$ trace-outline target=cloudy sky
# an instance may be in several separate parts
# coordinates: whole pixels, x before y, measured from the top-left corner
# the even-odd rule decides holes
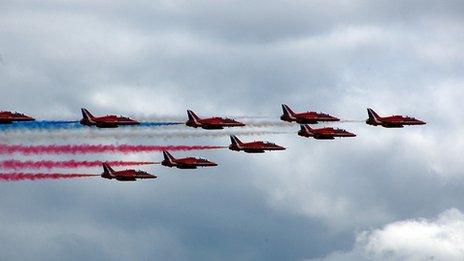
[[[286,103],[298,110],[324,111],[354,121],[335,124],[359,135],[354,139],[318,141],[296,137],[297,127],[267,127],[277,131],[284,129],[292,133],[242,138],[272,140],[287,147],[287,151],[252,155],[223,150],[175,154],[203,156],[220,163],[217,168],[186,171],[156,167],[143,168],[160,176],[156,181],[120,183],[97,179],[61,181],[0,183],[0,260],[298,260],[464,260],[464,178],[462,157],[464,150],[462,101],[464,96],[464,4],[460,1],[329,1],[182,1],[5,1],[0,1],[0,109],[16,110],[46,119],[80,119],[80,107],[89,107],[97,114],[114,113],[149,118],[184,118],[186,108],[196,109],[201,115],[280,116],[280,103]],[[406,114],[428,121],[427,126],[391,129],[369,126],[357,121],[366,119],[366,107],[372,107],[382,114]],[[72,142],[155,144],[190,144],[229,145],[227,137],[160,139],[129,138],[121,140],[109,137],[90,141],[76,139]],[[96,155],[94,159],[125,159],[160,160],[161,154]],[[32,141],[0,136],[2,143],[28,143]],[[67,142],[56,140],[40,140],[44,144]],[[72,160],[78,156],[60,156]],[[86,172],[101,172],[97,168]]]

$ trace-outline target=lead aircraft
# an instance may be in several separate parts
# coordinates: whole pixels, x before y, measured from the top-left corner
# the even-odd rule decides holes
[[[413,117],[399,115],[395,115],[383,117],[379,116],[375,111],[369,108],[367,110],[369,118],[365,121],[369,125],[378,126],[378,125],[382,126],[386,128],[403,128],[405,124],[406,125],[424,125],[427,123],[425,122],[417,119]]]

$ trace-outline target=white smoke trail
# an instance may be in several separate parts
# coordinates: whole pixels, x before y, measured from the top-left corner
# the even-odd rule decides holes
[[[136,115],[130,117],[133,118],[139,121],[154,122],[183,122],[187,121],[187,116],[183,116],[165,115]]]
[[[253,121],[243,121],[244,124],[248,127],[266,128],[267,127],[294,127],[295,125],[295,123],[291,123],[283,121],[279,121],[273,120],[275,121],[269,121],[255,120]]]
[[[347,119],[342,119],[338,122],[343,123],[359,123],[363,122],[362,123],[366,121],[367,120],[363,120]]]
[[[159,122],[186,122],[188,118],[186,113],[184,116],[164,115],[137,115],[132,117],[140,121]],[[235,119],[270,119],[275,118],[274,116],[270,116],[248,115],[225,115],[227,116],[222,116],[220,117]],[[204,118],[214,117],[212,116],[208,116],[198,115]]]

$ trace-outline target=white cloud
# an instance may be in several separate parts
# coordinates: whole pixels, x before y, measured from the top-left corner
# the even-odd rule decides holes
[[[440,214],[435,220],[419,219],[413,219],[391,223],[380,229],[369,231],[365,231],[358,234],[355,246],[350,252],[336,252],[322,259],[327,261],[340,260],[443,260],[464,260],[464,214],[456,209],[449,209]]]

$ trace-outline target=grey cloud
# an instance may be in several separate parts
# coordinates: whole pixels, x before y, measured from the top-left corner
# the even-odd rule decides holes
[[[112,259],[291,259],[323,257],[335,251],[351,251],[357,232],[380,227],[387,223],[419,217],[431,218],[448,208],[462,209],[462,140],[460,131],[464,125],[461,109],[463,95],[462,76],[462,4],[458,1],[351,1],[327,2],[227,1],[221,3],[209,1],[71,2],[15,2],[1,3],[0,52],[4,64],[0,66],[1,108],[19,110],[39,117],[72,119],[80,117],[79,107],[85,106],[100,114],[112,112],[133,115],[185,117],[185,109],[193,108],[203,115],[280,115],[280,103],[287,103],[297,110],[324,110],[346,119],[363,120],[366,116],[365,108],[370,105],[383,114],[406,113],[420,117],[430,123],[423,128],[387,130],[352,121],[336,125],[359,134],[355,139],[318,142],[290,135],[263,135],[257,138],[275,141],[288,147],[286,152],[261,155],[246,155],[229,151],[196,152],[220,163],[219,168],[187,172],[155,167],[147,169],[161,175],[155,182],[120,184],[101,180],[6,183],[0,184],[2,232],[0,236],[2,259]],[[104,139],[104,143],[150,143],[229,144],[226,136],[184,140]],[[161,157],[155,155],[124,156],[147,160]],[[97,155],[102,158],[121,159],[122,155]],[[66,154],[57,159],[69,159]]]

